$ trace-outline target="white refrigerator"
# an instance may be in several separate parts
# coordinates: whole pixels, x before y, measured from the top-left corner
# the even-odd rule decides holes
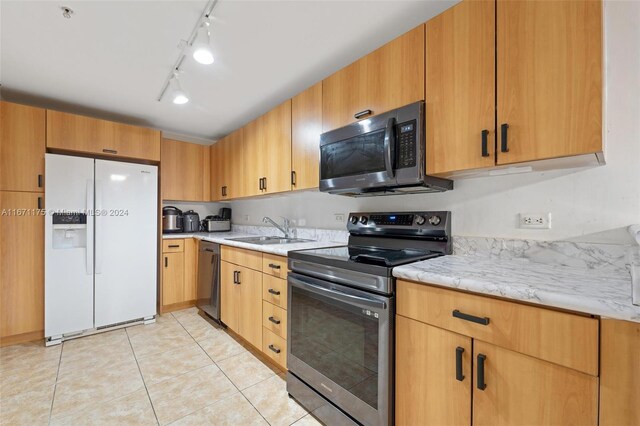
[[[157,284],[158,192],[157,166],[51,154],[46,154],[45,176],[47,184],[45,198],[46,207],[45,230],[45,338],[48,344],[56,344],[67,338],[92,333],[99,329],[135,321],[152,320],[156,313]]]

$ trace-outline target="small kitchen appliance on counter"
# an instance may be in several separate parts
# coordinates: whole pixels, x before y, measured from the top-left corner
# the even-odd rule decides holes
[[[172,206],[165,206],[162,210],[163,233],[178,233],[183,232],[183,215],[181,210],[176,207]]]
[[[231,229],[231,208],[221,208],[218,215],[211,215],[206,217],[202,222],[202,231],[209,232],[229,232]]]
[[[350,213],[347,228],[350,234],[347,246],[293,251],[288,252],[288,295],[287,392],[326,425],[393,425],[395,281],[391,271],[396,266],[452,254],[451,227],[451,213],[444,211],[429,212],[373,213]]]
[[[183,213],[183,232],[187,233],[196,232],[200,231],[200,223],[199,214],[193,210],[190,210]]]

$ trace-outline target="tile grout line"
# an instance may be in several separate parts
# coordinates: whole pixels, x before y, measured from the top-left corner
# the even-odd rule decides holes
[[[160,423],[152,400],[149,393],[146,382],[143,375],[139,365],[138,360],[129,335],[127,328],[125,328],[125,333],[130,346],[141,378],[143,382],[143,385],[153,411],[155,419],[157,424],[160,425]]]
[[[54,389],[51,404],[48,421],[48,425],[51,425],[53,407],[54,405],[55,397],[58,381],[59,374],[61,363],[62,355],[64,348],[64,342],[61,342],[60,354],[59,358],[58,363],[54,385]]]
[[[178,318],[177,318],[172,314],[176,320],[183,328],[194,340],[214,364],[227,379],[237,390],[240,395],[247,401],[267,424],[271,425],[261,412],[252,404],[243,392],[231,379],[211,356],[207,352],[200,344],[183,325]],[[204,409],[222,400],[218,400],[201,408],[190,413],[180,418],[181,419],[196,412]],[[248,387],[247,388],[254,386],[262,382],[271,378],[271,377]],[[219,331],[224,333],[224,329]],[[244,350],[248,352],[245,347]],[[230,357],[224,359],[232,358]],[[176,419],[176,421],[180,419]]]

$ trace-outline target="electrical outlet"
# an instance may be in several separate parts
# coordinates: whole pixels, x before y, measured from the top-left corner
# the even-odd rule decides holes
[[[335,221],[337,222],[344,223],[345,221],[345,215],[342,213],[335,213],[334,216]]]
[[[551,213],[521,213],[519,223],[520,228],[537,229],[551,229]]]
[[[250,218],[250,216],[248,215],[244,215],[243,219],[244,219],[245,222],[249,222]]]

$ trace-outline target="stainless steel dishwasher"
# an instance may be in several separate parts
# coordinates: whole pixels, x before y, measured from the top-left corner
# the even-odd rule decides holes
[[[199,241],[198,270],[197,301],[197,307],[203,311],[215,320],[220,322],[220,245],[205,241]]]

